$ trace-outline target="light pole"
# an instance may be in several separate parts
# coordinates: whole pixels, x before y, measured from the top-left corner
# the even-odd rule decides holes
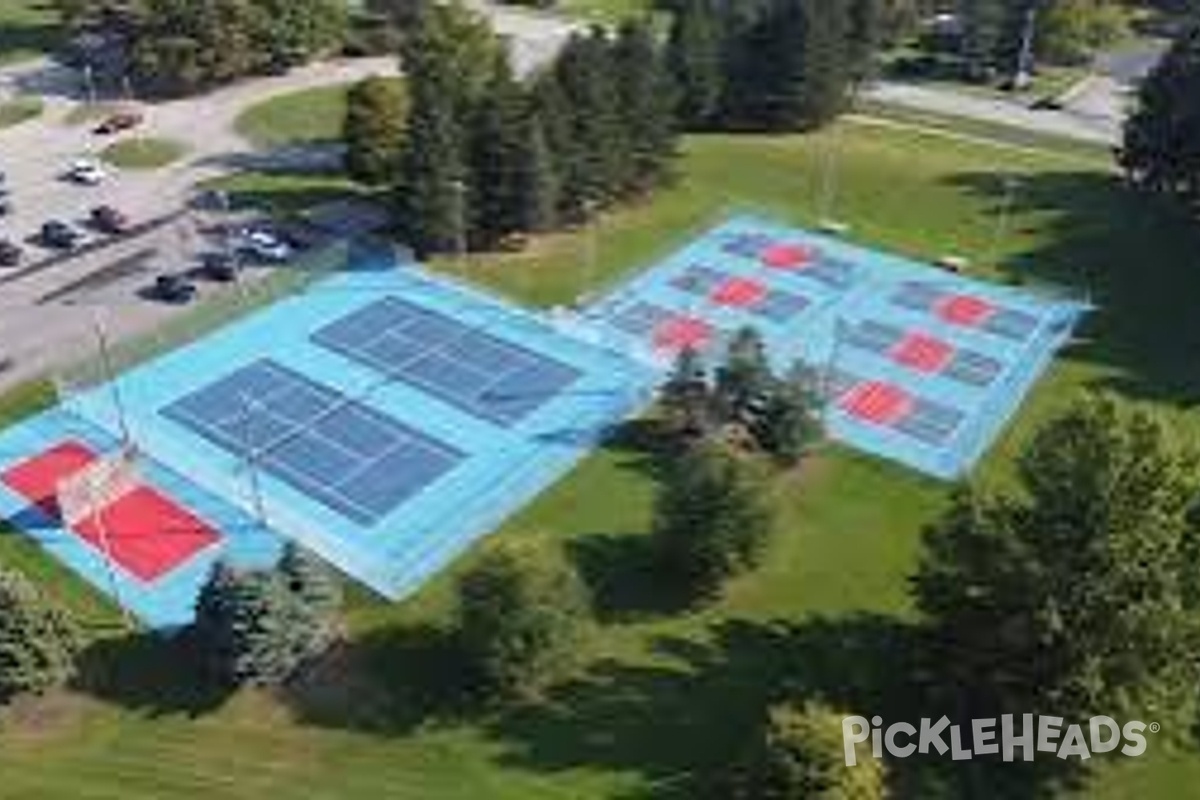
[[[582,306],[586,301],[595,277],[597,254],[597,229],[598,223],[595,217],[599,204],[593,199],[589,198],[583,201],[583,211],[585,216],[584,257],[584,270],[583,285],[578,300],[578,305]]]
[[[467,206],[466,199],[467,187],[465,182],[460,179],[454,179],[450,184],[455,200],[455,234],[456,266],[460,272],[467,272],[468,245],[467,238]]]
[[[1010,227],[1012,214],[1015,204],[1017,192],[1022,184],[1017,176],[1010,174],[1005,174],[1002,179],[1003,192],[994,230],[989,257],[990,263],[994,266],[1000,257],[1003,249],[1004,242]]]

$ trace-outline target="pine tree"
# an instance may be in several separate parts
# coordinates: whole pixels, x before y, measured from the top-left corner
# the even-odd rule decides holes
[[[678,355],[672,370],[661,390],[661,401],[668,420],[673,428],[687,437],[698,437],[707,434],[713,425],[715,412],[715,399],[707,368],[700,353],[691,348],[685,348]]]
[[[418,257],[454,251],[464,243],[469,216],[464,163],[464,134],[458,123],[453,97],[448,88],[455,78],[446,72],[446,65],[431,58],[421,73],[410,76],[412,100],[408,133],[402,155],[398,198],[402,226]]]
[[[472,117],[469,149],[471,197],[471,240],[473,245],[484,249],[491,248],[511,234],[523,229],[527,214],[526,195],[529,185],[524,173],[530,158],[527,149],[534,144],[528,137],[527,120],[529,111],[524,91],[512,74],[506,58],[497,59],[494,75]]]
[[[574,135],[572,115],[570,104],[559,79],[560,68],[556,67],[544,72],[535,79],[531,91],[532,119],[537,128],[536,136],[540,135],[546,146],[550,167],[543,176],[552,180],[555,200],[554,217],[556,223],[572,214],[571,206],[578,203],[578,197],[568,193],[568,188],[576,178],[580,169],[578,163],[582,157],[581,145]]]
[[[821,404],[819,393],[806,374],[797,373],[790,380],[776,381],[765,402],[761,414],[755,422],[752,432],[760,446],[773,457],[784,464],[793,464],[799,461],[819,439],[822,433]]]
[[[346,148],[345,164],[349,174],[357,180],[371,184],[382,184],[394,181],[399,165],[407,119],[407,105],[403,86],[399,81],[378,77],[370,77],[358,83],[349,91],[347,99],[347,113],[343,131]]]
[[[773,510],[767,490],[767,478],[757,463],[734,454],[718,444],[709,442],[693,448],[673,466],[656,502],[653,534],[662,567],[698,601],[715,600],[728,578],[757,566],[768,541],[774,523]]]
[[[723,363],[717,370],[715,393],[716,407],[722,421],[754,427],[775,385],[775,381],[761,335],[753,328],[744,328],[736,333],[730,342]]]
[[[1126,124],[1124,144],[1119,160],[1128,178],[1135,186],[1151,191],[1178,195],[1192,201],[1200,195],[1200,21],[1192,29],[1178,38],[1164,58],[1140,88],[1137,109]]]
[[[619,113],[626,147],[622,160],[621,189],[627,194],[635,195],[643,193],[659,185],[669,173],[670,163],[676,152],[676,141],[674,113],[675,100],[672,87],[652,31],[645,23],[630,22],[622,25],[613,48],[612,61],[617,87]]]
[[[310,552],[293,542],[289,542],[277,569],[284,585],[294,598],[304,619],[303,628],[308,632],[308,636],[298,636],[296,645],[300,652],[300,659],[307,660],[326,650],[338,635],[344,597],[341,581],[334,571]]]
[[[558,226],[558,211],[561,195],[561,184],[555,159],[549,145],[545,126],[540,116],[531,109],[524,122],[523,131],[524,142],[520,152],[519,165],[521,184],[519,216],[519,230],[538,233],[551,231]]]
[[[853,80],[857,75],[858,65],[864,63],[868,57],[865,51],[852,48],[849,0],[800,0],[805,18],[804,33],[802,79],[799,89],[799,115],[786,121],[789,127],[808,130],[818,128],[832,121],[845,110]]]
[[[611,202],[619,191],[622,175],[622,156],[628,144],[622,129],[618,105],[619,99],[612,62],[612,51],[607,34],[602,28],[595,28],[586,36],[575,35],[563,49],[555,66],[558,83],[566,100],[573,146],[570,160],[566,164],[562,194],[564,214],[571,220],[586,219],[588,212]]]
[[[81,644],[80,634],[72,619],[60,609],[52,605],[21,575],[0,567],[0,705],[19,694],[40,693],[66,683],[75,674],[75,659]]]
[[[683,0],[673,15],[666,55],[669,70],[678,91],[678,113],[683,125],[690,130],[705,130],[717,123],[720,112],[724,78],[723,45],[720,33],[719,18],[710,0]]]

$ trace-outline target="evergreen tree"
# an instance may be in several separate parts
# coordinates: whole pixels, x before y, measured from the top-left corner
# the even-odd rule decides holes
[[[556,223],[572,213],[571,205],[578,205],[578,197],[568,196],[568,186],[579,174],[582,155],[581,145],[574,135],[570,104],[559,79],[559,68],[544,71],[535,79],[531,90],[532,120],[537,127],[534,137],[540,136],[544,142],[549,159],[549,167],[542,175],[551,179],[554,198],[554,216]]]
[[[472,244],[485,249],[493,247],[507,236],[524,228],[529,212],[527,192],[531,190],[531,179],[525,173],[533,156],[528,150],[536,143],[530,138],[527,120],[529,113],[525,92],[513,76],[506,58],[497,59],[493,77],[475,110],[472,120],[470,140]]]
[[[303,628],[296,640],[301,659],[307,659],[324,651],[337,638],[344,597],[342,583],[332,569],[310,552],[294,542],[288,542],[278,568],[280,578],[298,605]],[[303,636],[304,630],[309,635]]]
[[[763,732],[735,771],[733,800],[882,800],[886,795],[882,762],[872,757],[869,747],[860,744],[856,766],[846,767],[841,720],[847,715],[816,703],[807,703],[800,706],[784,703],[770,707]]]
[[[602,28],[595,28],[586,36],[574,35],[561,52],[555,68],[558,83],[565,97],[570,121],[570,133],[574,142],[570,159],[566,162],[562,192],[563,210],[569,220],[585,219],[589,211],[611,202],[619,191],[622,175],[622,158],[629,144],[623,133],[618,105],[619,97],[608,34]]]
[[[465,649],[490,690],[505,696],[531,696],[564,673],[574,664],[590,612],[590,600],[582,581],[559,553],[509,545],[490,550],[461,577],[458,586],[458,632]]]
[[[967,67],[968,77],[980,80],[987,78],[998,64],[1002,53],[1011,51],[1012,47],[1005,42],[1012,29],[1011,17],[1007,0],[958,0],[958,14],[964,25],[962,48],[962,54]]]
[[[72,619],[64,612],[51,604],[21,575],[0,567],[0,704],[6,703],[18,694],[39,693],[66,683],[75,674],[75,659],[81,644],[80,634]]]
[[[418,257],[454,251],[464,244],[470,215],[467,206],[466,171],[464,167],[464,134],[458,122],[453,96],[448,89],[455,77],[446,71],[448,65],[431,58],[421,72],[410,77],[411,105],[409,128],[401,158],[400,180],[397,193],[402,227]]]
[[[645,23],[630,22],[622,25],[613,48],[612,63],[616,78],[619,114],[626,148],[622,160],[621,189],[628,194],[640,194],[659,185],[669,172],[670,163],[676,152],[676,141],[674,113],[675,100],[672,87],[652,31]]]
[[[1178,38],[1166,55],[1140,88],[1138,108],[1126,124],[1124,146],[1120,153],[1120,162],[1129,180],[1138,187],[1151,191],[1177,195],[1193,201],[1200,195],[1200,23]]]
[[[798,373],[789,380],[779,381],[775,383],[766,400],[764,406],[752,432],[761,447],[779,461],[786,464],[793,464],[799,461],[822,435],[821,400],[818,392],[807,374]]]
[[[722,56],[723,44],[720,33],[719,18],[710,0],[682,0],[672,18],[666,57],[669,69],[678,91],[678,114],[683,125],[690,130],[706,130],[718,121],[723,90],[724,68]]]
[[[934,661],[943,671],[941,682],[962,719],[1008,713],[1050,713],[1078,723],[1095,714],[1157,720],[1180,731],[1191,721],[1197,678],[1197,617],[1186,603],[1195,565],[1188,557],[1200,472],[1193,454],[1180,449],[1166,423],[1143,410],[1107,396],[1089,397],[1038,431],[1018,461],[1019,492],[991,497],[974,488],[962,491],[945,517],[926,534],[926,550],[915,585],[918,604],[931,623]]]
[[[556,159],[551,151],[545,125],[540,117],[532,109],[524,122],[523,131],[524,143],[521,149],[519,166],[521,182],[519,218],[519,230],[533,232],[549,232],[558,226],[558,211],[561,195],[561,186]]]
[[[771,370],[764,343],[760,334],[752,328],[744,328],[735,334],[728,346],[724,362],[716,373],[715,398],[717,411],[723,421],[745,425],[753,430],[776,383]]]
[[[863,39],[853,40],[850,11],[852,0],[798,0],[805,16],[802,75],[799,87],[798,115],[784,118],[787,126],[793,129],[814,129],[830,123],[845,110],[853,81],[862,77],[876,44]],[[793,105],[785,104],[785,111],[790,111]]]
[[[714,422],[714,397],[708,371],[699,352],[689,347],[680,352],[671,372],[661,390],[661,400],[668,421],[673,429],[688,437],[698,437],[708,433]]]
[[[344,135],[346,147],[346,167],[351,176],[363,183],[382,184],[395,180],[400,161],[407,115],[406,95],[402,84],[398,81],[379,77],[370,77],[356,84],[348,93]]]
[[[757,566],[773,527],[773,510],[767,490],[767,479],[757,463],[735,455],[717,443],[707,443],[692,449],[676,463],[656,502],[653,534],[663,567],[698,600],[709,600],[718,596],[726,579]]]

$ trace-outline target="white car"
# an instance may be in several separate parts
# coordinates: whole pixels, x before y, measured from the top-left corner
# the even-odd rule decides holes
[[[266,230],[249,230],[242,234],[238,243],[238,249],[264,261],[281,262],[288,260],[292,254],[292,248],[278,236]]]
[[[87,158],[81,158],[72,163],[68,174],[71,180],[82,185],[93,186],[99,185],[108,177],[108,173],[102,164],[98,160]]]

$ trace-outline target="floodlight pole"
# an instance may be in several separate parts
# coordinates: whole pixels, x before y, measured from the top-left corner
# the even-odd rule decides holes
[[[450,185],[455,195],[456,203],[455,207],[456,221],[455,241],[457,264],[460,270],[464,272],[469,272],[468,268],[467,203],[466,199],[467,189],[466,183],[460,179],[454,179]]]
[[[1015,175],[1007,174],[1002,178],[1003,194],[994,232],[990,256],[990,260],[994,265],[1000,256],[1004,240],[1008,232],[1017,191],[1020,187],[1020,181]]]
[[[832,228],[838,224],[833,216],[838,190],[838,172],[841,149],[842,129],[840,124],[835,122],[830,133],[822,171],[820,197],[818,203],[819,225]]]
[[[244,393],[239,393],[244,407],[244,429],[243,440],[246,447],[247,459],[254,512],[263,528],[268,526],[268,520],[261,488],[258,464],[258,455],[255,441],[253,425],[253,417],[256,401]]]
[[[598,203],[593,199],[589,198],[583,201],[583,209],[585,216],[585,234],[584,281],[578,300],[578,304],[582,305],[591,290],[591,286],[595,277],[598,245],[597,240],[597,222],[594,217],[598,209]]]
[[[116,376],[111,354],[109,337],[101,314],[98,309],[93,309],[92,322],[97,341],[102,369],[111,391],[122,443],[127,446],[134,445],[123,396]]]
[[[822,425],[828,433],[833,403],[832,391],[833,383],[833,372],[839,359],[842,340],[843,330],[846,324],[843,318],[839,315],[834,318],[833,339],[821,377],[822,415]]]

